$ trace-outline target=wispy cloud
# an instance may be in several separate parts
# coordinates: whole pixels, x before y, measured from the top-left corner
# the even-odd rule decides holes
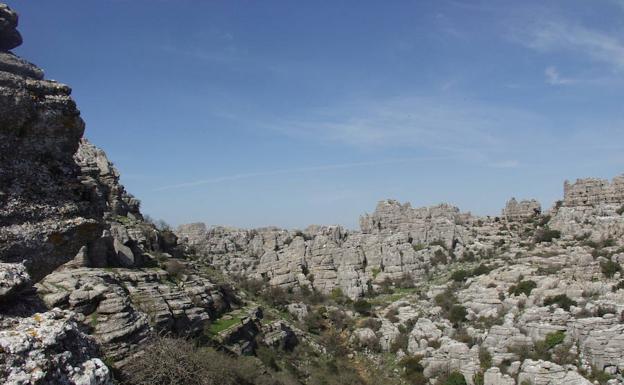
[[[554,85],[565,85],[570,84],[574,81],[571,79],[563,78],[555,66],[550,66],[545,69],[544,73],[546,78],[546,82],[549,84]]]
[[[542,52],[561,51],[568,51],[585,56],[597,62],[601,62],[610,66],[617,71],[624,71],[624,45],[622,41],[622,37],[593,29],[587,28],[581,25],[561,20],[550,20],[537,22],[524,29],[516,32],[515,37],[528,47]]]
[[[539,115],[528,111],[473,101],[465,98],[433,97],[408,97],[376,101],[363,101],[341,106],[333,106],[304,117],[273,122],[272,127],[289,135],[301,136],[365,148],[417,148],[486,160],[488,152],[501,150],[509,145],[509,139],[518,133],[527,133],[537,127],[544,127],[549,124]]]
[[[248,173],[243,173],[204,179],[200,179],[183,183],[163,186],[154,189],[153,191],[160,191],[185,188],[194,187],[198,186],[252,178],[281,175],[286,174],[295,174],[322,171],[368,167],[406,163],[427,162],[448,159],[449,157],[437,156],[439,157],[428,157],[380,160],[361,162],[333,164],[316,166],[272,170]]]

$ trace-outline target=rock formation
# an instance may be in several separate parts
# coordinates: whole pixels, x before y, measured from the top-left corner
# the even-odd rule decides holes
[[[542,210],[539,202],[535,199],[529,200],[523,200],[519,202],[514,198],[511,198],[506,204],[506,205],[502,212],[502,216],[508,221],[519,221],[527,219],[533,218],[540,215]]]
[[[354,375],[346,383],[448,383],[504,385],[624,384],[624,175],[610,181],[586,179],[564,185],[564,200],[543,215],[538,201],[508,201],[501,218],[475,217],[447,204],[420,208],[390,200],[379,202],[374,212],[361,217],[358,232],[335,226],[311,226],[302,231],[267,228],[246,230],[193,224],[180,226],[175,233],[145,220],[138,201],[121,186],[119,173],[104,152],[83,138],[84,124],[66,85],[44,79],[41,69],[8,51],[21,44],[15,12],[0,3],[0,382],[13,385],[33,384],[108,385],[149,350],[145,348],[157,334],[193,339],[199,346],[209,344],[231,355],[257,354],[253,365],[265,375],[279,372],[272,384],[294,372],[299,377],[287,383],[328,383],[326,373],[314,379],[315,370],[343,371],[351,365]],[[374,366],[373,382],[357,375]]]

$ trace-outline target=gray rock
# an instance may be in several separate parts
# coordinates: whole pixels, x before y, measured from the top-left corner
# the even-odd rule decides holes
[[[9,299],[19,293],[18,292],[31,284],[30,277],[27,272],[25,266],[22,264],[14,264],[0,263],[0,302]]]
[[[4,374],[4,384],[35,384],[48,385],[58,384],[81,385],[85,384],[94,385],[112,385],[110,371],[98,357],[98,348],[94,340],[81,332],[72,312],[55,309],[42,314],[37,313],[31,317],[17,320],[11,328],[0,331],[0,373]]]
[[[18,15],[5,4],[0,4],[0,50],[10,50],[17,47],[22,44],[22,38],[20,34],[17,30],[18,20]]]

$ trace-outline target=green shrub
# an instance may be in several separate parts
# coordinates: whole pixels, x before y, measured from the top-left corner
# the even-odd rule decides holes
[[[621,280],[621,281],[612,287],[612,291],[615,292],[621,289],[624,289],[624,280]]]
[[[227,385],[250,385],[266,383],[267,379],[260,367],[250,358],[245,357],[235,358],[208,348],[197,347],[185,339],[163,338],[156,338],[143,350],[143,354],[133,358],[127,365],[127,384],[138,385],[212,385],[216,384]]]
[[[481,372],[477,372],[473,377],[473,379],[474,385],[484,385],[484,374]]]
[[[467,311],[465,307],[461,305],[457,304],[452,306],[450,310],[448,320],[457,325],[458,324],[466,320]]]
[[[451,279],[456,282],[461,282],[467,279],[470,275],[466,270],[460,269],[459,270],[455,270],[451,275]]]
[[[486,370],[492,367],[492,357],[489,351],[485,347],[481,347],[479,350],[479,357],[480,365],[483,370]]]
[[[560,294],[562,295],[553,296],[545,298],[543,302],[545,306],[556,305],[565,310],[569,312],[570,306],[577,306],[577,302],[571,299],[565,294]]]
[[[610,260],[607,260],[600,263],[601,270],[604,276],[608,278],[612,278],[617,272],[621,272],[622,268],[619,264]]]
[[[417,356],[412,357],[406,356],[399,362],[399,366],[403,368],[403,376],[407,381],[410,385],[423,385],[428,384],[428,380],[424,377],[423,373],[424,369],[421,363],[421,357]]]
[[[623,215],[624,213],[624,205],[623,205],[618,209],[616,211],[618,215]]]
[[[535,233],[535,242],[538,243],[547,242],[551,242],[554,240],[552,239],[557,239],[561,237],[561,232],[557,230],[552,230],[547,227],[543,227],[545,228],[538,229]]]
[[[558,332],[549,333],[545,338],[545,342],[548,349],[551,349],[560,344],[564,342],[565,336],[565,332],[561,331],[556,331]]]
[[[457,371],[455,371],[450,373],[444,382],[444,385],[467,385],[464,375]]]
[[[369,315],[372,308],[372,307],[371,303],[370,303],[364,299],[358,299],[357,301],[353,303],[353,306],[354,310],[362,315]]]
[[[481,264],[475,268],[472,272],[472,275],[475,276],[483,275],[488,274],[491,270],[492,269],[488,266],[484,264]]]
[[[532,290],[536,288],[537,286],[536,282],[535,282],[531,280],[524,280],[526,281],[521,281],[516,285],[514,285],[510,287],[508,293],[517,296],[521,294],[525,294],[527,297],[531,295]]]

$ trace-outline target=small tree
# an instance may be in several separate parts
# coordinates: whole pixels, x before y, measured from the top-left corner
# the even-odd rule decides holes
[[[451,307],[449,314],[449,318],[448,318],[453,324],[457,325],[466,320],[467,312],[466,308],[462,305],[456,304]]]
[[[621,268],[620,264],[617,263],[610,260],[607,260],[600,263],[601,270],[604,276],[608,278],[612,278],[617,272],[621,272],[622,268]]]
[[[362,315],[369,315],[372,308],[372,307],[371,303],[370,303],[364,299],[358,299],[353,305],[354,310]]]

